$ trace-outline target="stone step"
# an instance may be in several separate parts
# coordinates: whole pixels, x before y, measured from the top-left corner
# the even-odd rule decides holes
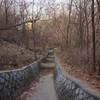
[[[51,58],[47,58],[46,61],[49,62],[54,62],[54,59]]]
[[[55,56],[53,55],[48,55],[48,58],[55,58]]]
[[[55,66],[55,64],[53,63],[41,63],[41,68],[54,68]]]

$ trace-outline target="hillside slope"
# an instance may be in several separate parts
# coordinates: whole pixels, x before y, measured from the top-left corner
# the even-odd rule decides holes
[[[3,41],[1,42],[0,43],[0,70],[11,69],[13,69],[18,68],[33,62],[34,60],[34,53],[31,51],[27,49],[24,48],[26,47],[19,47],[18,45]]]

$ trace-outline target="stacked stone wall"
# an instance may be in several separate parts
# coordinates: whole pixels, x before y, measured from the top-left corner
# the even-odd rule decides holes
[[[41,61],[45,59],[45,57],[43,57],[43,58],[35,62],[34,63],[27,66],[23,67],[19,69],[4,71],[0,71],[0,100],[14,100],[23,93],[25,89],[27,89],[31,82],[34,76],[35,76],[39,73],[40,67],[40,65]]]
[[[56,64],[55,73],[55,77],[54,77],[55,79],[54,84],[55,82],[55,86],[59,99],[60,100],[100,100],[100,93],[98,93],[84,85],[82,82],[74,78],[66,73],[65,75],[63,70],[62,72],[61,65],[59,63],[58,59],[55,59],[55,66]]]

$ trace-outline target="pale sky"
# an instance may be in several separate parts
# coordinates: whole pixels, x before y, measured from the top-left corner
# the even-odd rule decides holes
[[[60,4],[64,3],[67,4],[69,0],[34,0],[35,3],[34,11],[34,15],[36,11],[37,12],[39,11],[36,9],[41,9],[38,7],[40,7],[38,3],[42,2],[43,9],[45,9],[45,8],[48,4],[47,5],[48,1],[51,5],[53,1],[57,3],[55,4]],[[32,5],[30,5],[29,10],[30,15],[32,12]],[[34,1],[32,0],[26,0],[26,1],[30,2]],[[45,11],[46,10],[43,10],[43,14]],[[33,3],[31,3],[31,4],[32,4]],[[57,8],[57,10],[58,10],[58,9]]]
[[[69,0],[54,0],[58,3],[63,2],[68,3]],[[33,0],[25,0],[28,1],[32,2]],[[39,0],[34,0],[34,1],[38,1]],[[50,0],[47,0],[48,1]],[[46,0],[45,0],[45,1],[46,1]]]

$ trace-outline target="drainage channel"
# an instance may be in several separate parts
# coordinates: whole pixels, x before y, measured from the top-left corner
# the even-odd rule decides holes
[[[58,100],[57,97],[56,92],[54,86],[53,74],[53,70],[47,69],[42,69],[38,77],[34,80],[33,81],[31,85],[29,90],[23,93],[19,99],[17,100]]]

